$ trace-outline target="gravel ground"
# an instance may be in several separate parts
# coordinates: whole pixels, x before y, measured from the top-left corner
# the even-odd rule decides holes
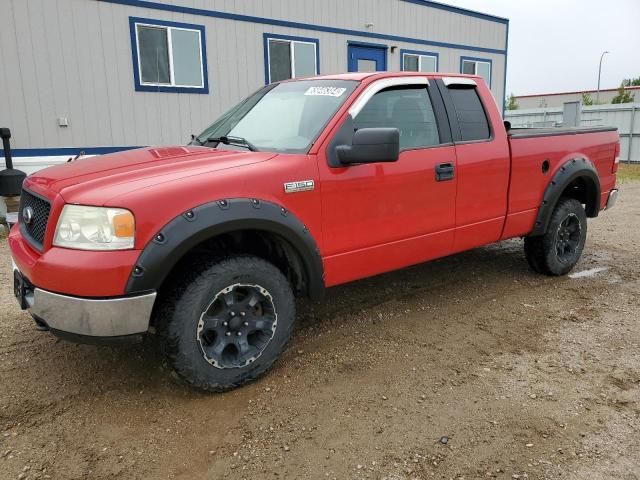
[[[265,378],[228,394],[206,395],[188,389],[172,376],[153,342],[113,349],[70,344],[35,330],[28,315],[19,311],[10,291],[10,259],[5,241],[0,248],[0,476],[4,478],[145,478],[212,479],[313,478],[358,479],[501,478],[640,479],[640,306],[637,298],[640,293],[640,183],[626,184],[616,208],[589,222],[589,244],[575,273],[597,268],[607,269],[581,278],[546,278],[530,272],[524,260],[521,240],[510,241],[330,290],[324,302],[300,305],[300,326],[289,350]]]

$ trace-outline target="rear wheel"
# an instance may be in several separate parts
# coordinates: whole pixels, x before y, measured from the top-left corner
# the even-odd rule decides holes
[[[587,229],[587,219],[584,209],[578,200],[567,198],[561,198],[553,212],[547,230],[544,235],[525,238],[525,256],[532,269],[539,273],[557,276],[566,274],[574,267],[580,258],[586,241]]]
[[[176,372],[186,381],[197,388],[212,391],[223,391],[239,386],[260,376],[272,365],[284,349],[293,329],[295,310],[294,298],[288,282],[284,276],[276,267],[262,259],[254,257],[239,257],[216,261],[202,267],[191,275],[175,293],[169,303],[164,321],[164,334],[168,357]]]

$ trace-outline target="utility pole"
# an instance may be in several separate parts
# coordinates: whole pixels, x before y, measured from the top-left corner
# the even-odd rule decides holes
[[[601,75],[602,63],[604,55],[609,53],[608,51],[604,51],[601,55],[599,64],[598,75],[597,91],[596,98],[596,106],[599,102],[599,98],[600,86]]]

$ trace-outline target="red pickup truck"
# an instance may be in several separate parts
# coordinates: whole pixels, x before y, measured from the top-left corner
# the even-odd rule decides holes
[[[169,360],[180,376],[196,388],[217,391],[233,388],[259,376],[268,369],[284,349],[295,323],[295,297],[319,297],[325,288],[514,237],[524,237],[525,256],[533,270],[546,275],[564,275],[577,263],[585,244],[588,218],[615,204],[619,138],[614,128],[508,129],[489,90],[479,77],[447,74],[357,73],[288,81],[265,86],[227,112],[186,146],[144,148],[78,161],[40,171],[24,180],[18,224],[10,231],[9,242],[14,264],[14,292],[22,308],[29,310],[39,328],[74,341],[88,342],[137,339],[148,332],[162,337]]]

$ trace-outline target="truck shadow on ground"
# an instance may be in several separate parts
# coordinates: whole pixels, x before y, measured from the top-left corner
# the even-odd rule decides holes
[[[529,269],[524,257],[522,240],[509,240],[500,243],[460,253],[440,259],[328,289],[324,299],[317,301],[299,301],[298,313],[300,328],[329,321],[336,315],[344,316],[368,309],[373,310],[379,305],[403,299],[409,299],[419,294],[427,299],[438,299],[445,295],[453,299],[460,298],[460,290],[474,285],[478,289],[488,288],[504,280],[505,276],[525,280],[538,280],[542,278]]]

